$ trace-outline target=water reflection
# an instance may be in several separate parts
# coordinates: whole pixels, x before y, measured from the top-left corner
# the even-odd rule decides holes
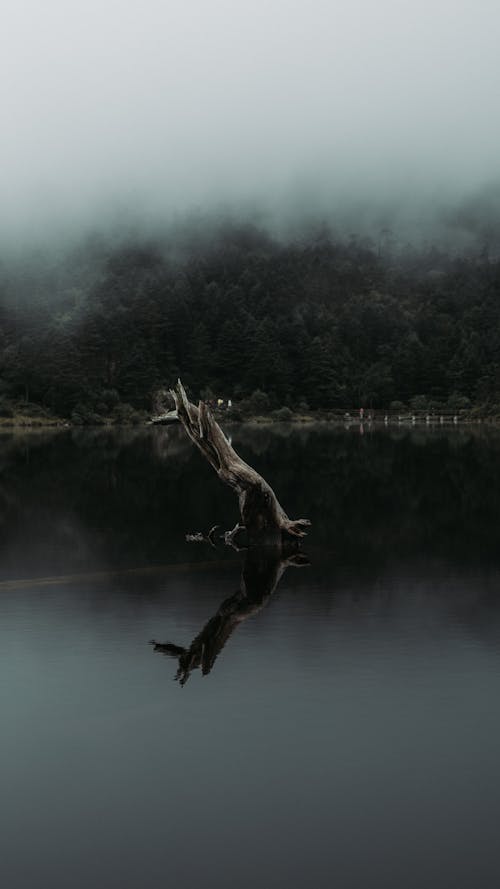
[[[239,589],[231,596],[223,601],[215,613],[208,621],[187,648],[168,642],[160,643],[153,640],[154,650],[178,659],[178,668],[175,677],[183,687],[188,680],[193,670],[200,668],[203,675],[210,673],[218,656],[235,629],[242,623],[262,610],[270,599],[288,567],[303,567],[309,564],[308,556],[296,549],[286,552],[282,548],[262,547],[247,550],[244,558]]]
[[[12,889],[46,886],[56,889],[152,889],[168,881],[185,886],[216,882],[220,889],[269,887],[432,889],[500,886],[498,831],[500,796],[498,759],[500,670],[500,438],[497,432],[437,428],[339,429],[234,428],[234,446],[271,482],[291,514],[307,514],[315,524],[306,546],[312,565],[304,572],[286,570],[297,560],[251,550],[244,558],[228,548],[186,543],[186,530],[235,525],[236,500],[181,434],[173,430],[70,430],[59,433],[0,436],[0,663],[2,791],[0,885]],[[205,673],[216,671],[207,683],[192,681],[184,694],[168,679],[174,672],[183,685],[195,669]],[[177,661],[156,657],[146,640],[161,633],[163,651]],[[222,650],[242,622],[243,630]]]
[[[233,428],[233,441],[239,453],[269,481],[290,515],[307,515],[313,523],[310,546],[339,554],[343,561],[374,574],[391,564],[395,555],[410,562],[423,556],[472,563],[496,560],[500,551],[500,436],[497,430],[391,427],[360,436],[358,430],[318,426],[297,429],[277,426],[270,428]],[[0,434],[0,579],[70,574],[194,561],[206,558],[184,541],[184,533],[191,528],[233,527],[238,513],[233,494],[223,486],[179,428],[104,430],[75,429],[60,431]]]

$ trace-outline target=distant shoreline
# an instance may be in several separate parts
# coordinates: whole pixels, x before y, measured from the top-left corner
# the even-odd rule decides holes
[[[436,428],[461,426],[500,425],[500,417],[467,413],[467,415],[445,413],[441,414],[412,414],[397,415],[390,413],[378,412],[369,417],[360,418],[355,412],[342,414],[318,411],[310,414],[292,414],[286,417],[269,415],[258,415],[240,418],[231,417],[222,412],[216,412],[217,420],[227,426],[294,426],[301,427],[322,424],[348,428],[354,426],[366,428],[396,428],[400,427],[413,428]],[[39,416],[0,417],[0,431],[19,430],[56,430],[89,428],[98,429],[129,428],[150,428],[154,426],[179,426],[178,422],[169,423],[153,422],[150,418],[132,422],[119,422],[112,418],[104,418],[98,423],[76,423],[64,418],[43,418]]]

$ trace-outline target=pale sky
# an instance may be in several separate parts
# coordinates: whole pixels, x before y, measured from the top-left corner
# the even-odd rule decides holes
[[[0,191],[3,230],[16,233],[90,219],[107,209],[164,215],[194,207],[208,208],[216,201],[290,202],[300,208],[301,196],[360,193],[387,194],[407,189],[431,195],[439,188],[461,194],[499,179],[500,5],[497,0],[328,0],[118,0],[3,0],[0,39],[2,134],[0,142]]]

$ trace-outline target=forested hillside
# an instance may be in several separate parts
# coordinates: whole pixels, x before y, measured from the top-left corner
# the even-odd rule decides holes
[[[252,226],[228,227],[180,251],[161,241],[108,248],[95,243],[53,260],[0,267],[0,327],[1,411],[7,416],[13,405],[24,401],[41,406],[57,415],[88,422],[100,416],[125,416],[130,409],[151,411],[153,392],[181,376],[195,398],[202,392],[238,401],[260,390],[262,407],[308,409],[388,408],[394,401],[425,409],[446,405],[454,410],[476,405],[487,411],[500,410],[500,261],[476,250],[460,257],[435,249],[397,251],[354,238],[335,242],[328,233],[285,244]]]

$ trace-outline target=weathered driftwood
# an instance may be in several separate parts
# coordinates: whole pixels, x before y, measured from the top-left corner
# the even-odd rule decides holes
[[[226,534],[226,542],[230,543],[242,529],[246,531],[248,545],[263,544],[277,545],[290,540],[297,541],[306,535],[310,522],[306,519],[291,520],[286,514],[269,484],[236,453],[205,403],[200,401],[197,407],[189,402],[180,379],[175,389],[170,391],[175,401],[178,417],[189,437],[216,471],[220,479],[234,490],[238,495],[241,520],[232,531]]]
[[[192,671],[200,667],[203,675],[210,673],[218,656],[237,626],[260,611],[268,602],[287,567],[294,566],[301,566],[309,564],[307,557],[303,553],[292,552],[287,555],[281,546],[276,548],[266,547],[247,550],[241,576],[240,587],[236,593],[224,601],[187,648],[167,642],[161,643],[151,640],[155,651],[178,659],[176,678],[183,686],[187,681]]]

